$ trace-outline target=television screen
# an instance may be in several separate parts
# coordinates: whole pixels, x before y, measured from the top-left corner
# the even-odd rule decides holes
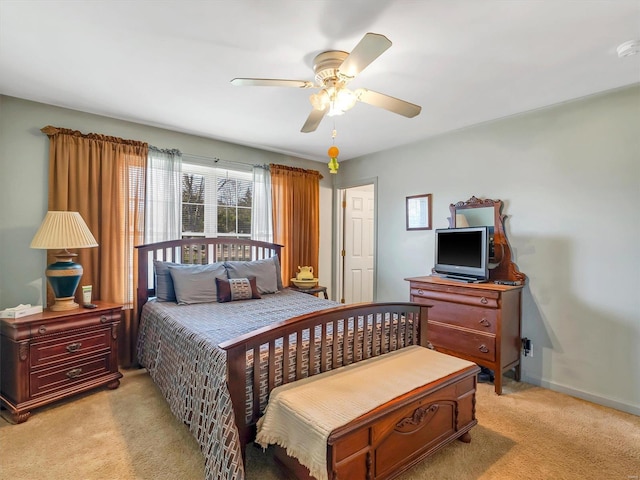
[[[463,280],[488,280],[489,235],[488,227],[467,227],[454,229],[442,229],[436,230],[435,245],[435,271],[446,276]]]

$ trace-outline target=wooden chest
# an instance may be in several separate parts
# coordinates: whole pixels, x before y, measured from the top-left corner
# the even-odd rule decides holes
[[[461,370],[433,381],[381,405],[341,427],[332,431],[327,440],[327,477],[331,479],[366,480],[386,480],[394,478],[456,439],[467,442],[471,439],[469,431],[477,422],[475,415],[475,399],[479,367],[472,365]],[[286,476],[302,480],[313,480],[308,469],[295,458],[288,455],[283,447],[275,445],[275,458]]]

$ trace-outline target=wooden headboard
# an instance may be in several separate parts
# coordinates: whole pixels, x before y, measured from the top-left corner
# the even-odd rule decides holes
[[[248,261],[266,259],[278,254],[279,259],[283,245],[253,240],[222,237],[214,238],[195,238],[174,240],[150,244],[136,246],[137,254],[137,269],[138,273],[137,286],[137,313],[139,319],[142,308],[148,299],[155,296],[156,280],[153,271],[153,261],[158,260],[184,264],[209,264],[224,261]]]

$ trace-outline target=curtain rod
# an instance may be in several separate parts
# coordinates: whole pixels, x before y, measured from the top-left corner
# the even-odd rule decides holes
[[[253,167],[257,167],[268,168],[268,164],[259,164],[244,162],[221,159],[218,157],[210,157],[206,156],[187,153],[183,153],[183,157],[188,157],[201,160],[213,161],[214,165],[219,163],[224,164],[236,164]]]

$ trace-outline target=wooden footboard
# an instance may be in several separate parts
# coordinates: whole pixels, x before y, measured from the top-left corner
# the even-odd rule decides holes
[[[270,326],[220,344],[227,353],[228,383],[244,457],[245,445],[255,438],[255,425],[261,414],[261,390],[267,389],[267,393],[277,386],[412,345],[429,346],[426,336],[427,314],[428,306],[410,303],[375,303],[342,306],[296,317]],[[253,363],[251,378],[247,379],[247,362],[250,358]],[[251,391],[251,401],[247,404],[247,390]],[[266,367],[259,362],[267,358]]]

